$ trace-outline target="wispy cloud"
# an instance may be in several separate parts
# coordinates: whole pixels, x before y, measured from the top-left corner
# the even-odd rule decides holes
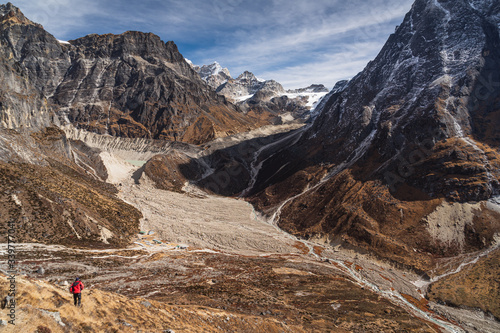
[[[184,55],[199,65],[216,60],[229,68],[235,76],[246,69],[255,72],[258,76],[280,80],[287,86],[300,86],[315,82],[331,86],[338,77],[354,76],[375,54],[410,7],[413,0],[254,0],[144,0],[140,2],[131,0],[11,0],[32,20],[40,23],[59,39],[73,39],[91,33],[120,33],[127,30],[137,30],[156,33],[165,40],[174,40]],[[353,53],[356,49],[355,56],[345,56]]]
[[[332,86],[337,80],[352,77],[366,65],[369,60],[373,59],[397,24],[401,22],[403,16],[409,9],[410,3],[399,2],[393,6],[386,5],[390,10],[375,6],[376,1],[362,2],[348,6],[342,5],[338,8],[316,3],[308,8],[307,18],[297,17],[301,10],[282,11],[280,15],[272,14],[273,19],[268,22],[280,22],[278,27],[261,26],[253,30],[239,31],[228,35],[228,42],[207,48],[196,50],[189,55],[195,62],[206,63],[216,60],[228,67],[235,76],[245,70],[254,71],[258,76],[268,79],[275,79],[289,88],[307,85],[314,82]],[[288,27],[292,22],[297,22],[292,28]],[[357,6],[358,10],[354,12],[352,6]]]
[[[377,53],[380,47],[379,43],[373,42],[362,42],[360,43],[352,44],[344,48],[341,52],[320,54],[310,62],[305,62],[295,66],[289,66],[275,70],[271,70],[258,74],[264,78],[272,78],[281,83],[286,88],[290,88],[304,86],[304,84],[321,83],[325,84],[330,90],[334,84],[340,80],[349,79],[363,69],[367,63],[366,59]]]
[[[304,1],[274,0],[265,9],[265,15],[255,15],[249,11],[243,20],[235,21],[239,16],[233,14],[226,23],[235,28],[222,31],[224,38],[213,45],[188,51],[186,55],[196,63],[203,64],[216,60],[223,65],[228,67],[235,76],[245,70],[251,70],[260,77],[277,80],[288,87],[304,86],[314,82],[332,86],[337,80],[352,77],[366,65],[369,60],[373,59],[397,24],[401,22],[404,15],[410,8],[412,0],[398,1],[393,0],[383,1],[376,0],[368,1],[355,0],[350,2],[340,1],[322,1],[308,2]],[[248,17],[254,17],[257,24],[244,23]]]

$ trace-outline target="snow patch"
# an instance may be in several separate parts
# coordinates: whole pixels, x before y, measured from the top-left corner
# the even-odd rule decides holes
[[[432,88],[439,85],[444,84],[445,84],[448,86],[450,86],[452,81],[452,77],[448,74],[445,74],[439,77],[431,83],[430,87]]]
[[[253,94],[249,95],[247,95],[236,97],[235,98],[236,101],[238,102],[242,102],[247,100],[253,97],[255,95]]]
[[[436,7],[440,9],[445,13],[445,17],[446,23],[447,24],[449,23],[451,19],[451,15],[449,11],[442,6],[439,2],[439,0],[434,0],[433,2]]]
[[[328,94],[328,92],[312,93],[314,92],[306,92],[302,93],[287,93],[282,96],[286,96],[291,99],[298,98],[307,98],[307,102],[306,106],[310,108],[311,108],[317,104],[324,96]]]
[[[492,198],[486,202],[486,207],[490,210],[500,213],[500,196],[497,196]]]

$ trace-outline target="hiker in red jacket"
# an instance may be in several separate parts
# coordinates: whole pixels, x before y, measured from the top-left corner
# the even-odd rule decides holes
[[[81,292],[84,288],[84,286],[83,284],[78,277],[74,280],[76,281],[70,286],[70,291],[73,295],[74,299],[74,305],[77,306],[81,306]]]

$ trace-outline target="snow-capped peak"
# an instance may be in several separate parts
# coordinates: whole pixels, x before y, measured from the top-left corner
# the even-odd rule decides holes
[[[231,78],[229,70],[226,68],[224,68],[216,61],[209,65],[205,65],[201,66],[198,72],[201,78],[205,80],[206,81],[210,77],[220,76],[224,80]]]

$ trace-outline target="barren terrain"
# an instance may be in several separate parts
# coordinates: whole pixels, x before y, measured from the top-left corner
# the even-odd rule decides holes
[[[183,193],[171,192],[157,189],[145,174],[140,173],[140,163],[132,164],[110,152],[101,154],[109,176],[108,180],[117,186],[120,198],[140,210],[144,217],[140,220],[142,232],[127,249],[81,249],[39,244],[16,244],[19,273],[46,282],[21,283],[21,287],[31,291],[22,292],[18,304],[21,323],[16,327],[31,327],[25,316],[33,316],[55,332],[68,330],[63,327],[73,327],[76,332],[116,331],[117,327],[126,331],[157,332],[166,327],[172,328],[177,332],[188,332],[197,327],[207,332],[283,331],[296,332],[403,332],[498,332],[500,325],[495,320],[466,309],[456,309],[430,302],[424,298],[427,286],[435,281],[410,271],[399,269],[358,249],[328,246],[296,238],[282,231],[263,218],[245,200],[208,195],[186,182]],[[81,276],[88,288],[84,295],[84,312],[90,316],[99,316],[101,320],[86,322],[71,310],[69,294],[64,291],[75,276]],[[138,301],[153,304],[153,311],[162,311],[163,315],[155,319],[141,320],[132,311],[128,319],[118,314],[117,304],[100,299],[118,299],[124,307],[134,307]],[[50,301],[43,297],[33,296],[30,288],[42,284],[58,295]],[[457,259],[448,261],[445,271],[435,271],[436,276],[467,267]],[[62,326],[41,310],[57,312],[66,326]],[[186,313],[174,320],[170,316],[178,311]],[[464,263],[472,262],[474,257],[461,258]],[[488,257],[488,253],[476,253],[477,257]],[[6,254],[6,246],[2,246],[2,253]]]

